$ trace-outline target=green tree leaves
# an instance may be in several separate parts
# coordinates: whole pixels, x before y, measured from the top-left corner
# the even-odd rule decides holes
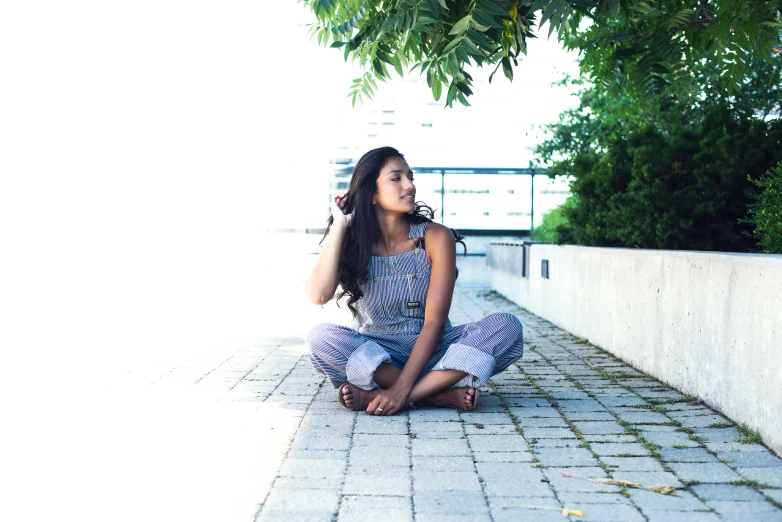
[[[697,91],[694,68],[706,62],[716,65],[734,93],[741,91],[752,60],[770,60],[772,56],[782,54],[780,37],[782,0],[448,0],[300,0],[312,10],[317,21],[310,26],[312,36],[321,44],[342,47],[346,59],[356,60],[379,80],[389,79],[382,64],[391,63],[398,74],[405,73],[408,63],[424,72],[424,63],[437,63],[440,81],[450,86],[456,81],[469,88],[470,82],[458,77],[470,66],[502,68],[506,78],[513,79],[512,66],[526,50],[526,39],[533,36],[533,27],[549,24],[549,34],[555,33],[564,47],[580,51],[582,71],[597,83],[605,85],[622,84],[639,99],[648,98],[675,85],[684,90]],[[384,56],[377,56],[382,44]]]

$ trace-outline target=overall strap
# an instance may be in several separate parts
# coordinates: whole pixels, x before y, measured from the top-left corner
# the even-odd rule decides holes
[[[416,240],[415,243],[416,248],[424,248],[424,243],[425,233],[427,222],[426,222],[416,224],[412,223],[410,225],[409,238]]]

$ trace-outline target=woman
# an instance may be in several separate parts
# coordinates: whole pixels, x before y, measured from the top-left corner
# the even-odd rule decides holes
[[[322,305],[334,298],[338,285],[342,287],[337,299],[347,296],[348,307],[360,325],[358,331],[338,325],[322,324],[315,327],[307,337],[311,360],[316,370],[325,374],[338,390],[338,402],[352,410],[364,410],[371,415],[390,415],[419,403],[472,411],[478,403],[478,388],[523,355],[522,325],[515,316],[505,313],[492,314],[477,322],[453,327],[448,319],[457,274],[454,232],[432,221],[430,207],[416,204],[413,174],[401,153],[389,146],[368,151],[356,164],[347,194],[335,196],[322,250],[304,288],[312,302]]]

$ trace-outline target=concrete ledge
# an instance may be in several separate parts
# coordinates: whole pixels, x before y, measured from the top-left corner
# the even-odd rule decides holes
[[[543,245],[535,244],[528,247],[530,267],[526,278],[521,276],[520,262],[507,262],[522,251],[521,242],[490,245],[491,287],[528,310],[624,359],[637,368],[662,380],[691,395],[696,395],[734,420],[759,431],[765,443],[777,453],[782,455],[782,255],[774,255],[664,251]],[[549,279],[541,277],[541,264],[548,260]]]

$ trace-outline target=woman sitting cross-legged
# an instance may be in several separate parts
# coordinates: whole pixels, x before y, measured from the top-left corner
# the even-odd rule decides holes
[[[413,174],[401,153],[389,146],[369,151],[356,164],[347,194],[335,196],[322,250],[306,283],[306,291],[311,301],[321,305],[334,298],[339,284],[342,288],[336,299],[347,297],[347,305],[360,325],[358,330],[332,324],[317,324],[306,337],[314,368],[327,376],[338,390],[338,399],[345,407],[375,415],[390,415],[418,404],[473,410],[478,405],[478,390],[491,376],[503,371],[523,355],[523,335],[521,322],[509,313],[495,313],[473,323],[453,327],[448,319],[457,274],[455,244],[462,238],[448,228],[433,222],[431,208],[415,201]]]

